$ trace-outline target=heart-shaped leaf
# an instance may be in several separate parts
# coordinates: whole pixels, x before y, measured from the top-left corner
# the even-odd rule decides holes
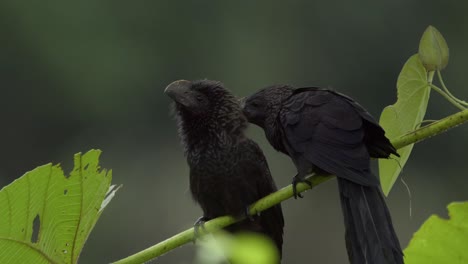
[[[385,129],[387,138],[394,139],[403,135],[419,127],[425,115],[429,99],[430,91],[427,78],[427,72],[421,62],[417,54],[409,58],[403,67],[397,81],[397,93],[398,97],[397,102],[393,105],[387,106],[383,111],[380,118],[380,125]],[[388,195],[394,183],[398,177],[403,167],[407,161],[412,150],[414,143],[398,150],[400,158],[395,157],[396,160],[390,159],[379,159],[379,171],[382,188],[385,195]]]

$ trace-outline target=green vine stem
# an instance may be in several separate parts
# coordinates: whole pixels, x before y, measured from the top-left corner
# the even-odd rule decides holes
[[[449,96],[460,104],[466,106],[468,106],[468,103],[464,101],[459,99],[452,94],[448,89],[445,84],[442,77],[440,70],[437,70],[437,75],[440,83],[443,89]]]
[[[468,109],[467,109],[418,129],[400,137],[392,141],[393,145],[398,149],[408,145],[413,144],[428,138],[434,136],[468,121]],[[190,228],[161,242],[135,254],[115,262],[113,264],[131,264],[142,263],[158,257],[176,248],[193,241],[194,233],[194,229]],[[265,210],[293,196],[292,187],[293,186],[289,185],[259,200],[250,206],[249,214],[253,215],[257,213]],[[205,223],[206,231],[211,232],[215,231],[232,224],[243,219],[236,219],[230,216],[222,216]],[[312,184],[312,186],[316,186],[334,177],[334,176],[315,175],[307,178]],[[297,186],[298,191],[302,192],[312,188],[305,184],[300,182]]]
[[[458,103],[456,99],[452,98],[449,94],[445,92],[441,89],[435,85],[431,83],[429,84],[431,88],[440,94],[450,102],[456,107],[462,110],[466,109],[467,108],[463,106],[459,103]]]
[[[468,121],[468,109],[459,112],[442,119],[434,122],[429,125],[422,127],[400,137],[394,140],[392,140],[392,144],[398,149],[399,149],[408,145],[419,142],[428,138],[435,136],[464,123]]]
[[[436,73],[433,71],[429,71],[427,74],[427,80],[429,84],[432,84],[434,75]]]

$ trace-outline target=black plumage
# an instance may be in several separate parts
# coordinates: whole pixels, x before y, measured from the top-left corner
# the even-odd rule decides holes
[[[274,148],[290,156],[299,172],[294,178],[293,184],[304,180],[305,176],[313,172],[333,174],[337,176],[346,232],[345,239],[350,262],[355,264],[370,263],[403,263],[403,254],[392,224],[391,217],[380,188],[379,179],[370,171],[370,157],[388,158],[390,154],[398,155],[396,150],[385,136],[385,132],[368,112],[351,98],[334,91],[317,88],[302,88],[296,89],[287,85],[278,85],[263,89],[245,99],[243,110],[249,121],[263,128],[268,139]]]
[[[277,190],[264,155],[256,143],[245,136],[244,131],[248,124],[237,99],[219,82],[207,80],[193,81],[193,82],[182,80],[171,83],[164,92],[175,101],[175,112],[178,123],[179,132],[190,169],[190,188],[193,198],[201,207],[203,211],[203,220],[208,220],[224,215],[245,216],[247,207],[257,200]],[[280,254],[282,250],[284,221],[281,206],[277,205],[257,215],[226,228],[229,232],[250,231],[264,234],[271,238],[276,245]]]

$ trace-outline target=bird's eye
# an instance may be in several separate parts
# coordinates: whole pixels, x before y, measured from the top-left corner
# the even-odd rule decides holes
[[[201,101],[203,101],[203,96],[201,95],[197,95],[196,98],[196,100],[200,102]]]

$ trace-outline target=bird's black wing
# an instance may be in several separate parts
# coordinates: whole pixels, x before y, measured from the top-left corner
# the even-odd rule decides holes
[[[328,90],[320,89],[308,89],[304,88],[297,90],[284,104],[279,117],[287,141],[286,143],[296,156],[302,156],[309,162],[323,170],[362,185],[375,186],[379,184],[378,179],[370,173],[370,159],[368,150],[363,141],[365,134],[364,121],[361,115],[346,98]]]
[[[384,130],[375,119],[371,116],[369,112],[363,108],[360,104],[348,96],[333,90],[326,89],[314,87],[305,87],[303,88],[299,88],[294,91],[294,94],[297,94],[305,92],[323,91],[331,93],[337,96],[342,98],[350,104],[357,113],[361,116],[363,123],[363,127],[365,132],[363,141],[365,144],[371,157],[376,158],[388,158],[390,154],[399,155],[394,147],[386,136]]]
[[[394,147],[389,140],[385,135],[385,131],[373,117],[358,103],[351,98],[345,95],[335,91],[330,91],[333,93],[347,100],[360,115],[363,119],[364,123],[363,124],[365,132],[364,141],[371,157],[378,158],[388,158],[391,153],[399,157],[399,155]]]

